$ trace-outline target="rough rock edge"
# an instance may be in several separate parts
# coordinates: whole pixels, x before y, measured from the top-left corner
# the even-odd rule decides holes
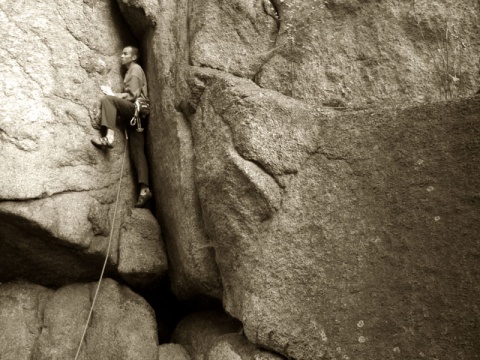
[[[159,6],[157,1],[143,0],[116,0],[119,6],[122,14],[129,25],[130,28],[138,38],[141,38],[148,29],[156,26],[157,22],[157,13],[160,11]]]

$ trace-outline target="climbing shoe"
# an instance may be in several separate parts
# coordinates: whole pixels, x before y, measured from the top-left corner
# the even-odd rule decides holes
[[[101,149],[111,148],[113,147],[113,143],[110,143],[106,137],[102,137],[100,138],[92,139],[91,141],[94,146]]]
[[[137,202],[135,205],[136,208],[140,208],[145,206],[145,205],[152,196],[152,192],[147,188],[145,192],[145,193],[139,195]]]

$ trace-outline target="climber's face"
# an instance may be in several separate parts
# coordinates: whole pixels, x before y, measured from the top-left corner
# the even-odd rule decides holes
[[[124,65],[128,67],[136,60],[137,56],[132,54],[132,48],[128,47],[127,47],[123,49],[121,56],[121,61],[122,65]]]

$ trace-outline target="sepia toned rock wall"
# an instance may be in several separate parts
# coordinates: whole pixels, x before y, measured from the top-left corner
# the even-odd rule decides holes
[[[478,28],[479,4],[475,0],[458,2],[446,0],[432,2],[427,0],[396,1],[340,0],[327,1],[273,0],[280,19],[278,35],[275,42],[276,52],[262,67],[256,76],[256,82],[262,87],[269,88],[310,103],[334,107],[361,106],[368,104],[395,104],[400,102],[425,101],[471,95],[478,87]]]
[[[84,358],[131,358],[136,350],[149,353],[141,358],[270,359],[476,359],[480,351],[477,339],[479,322],[478,212],[479,98],[474,96],[478,86],[478,2],[362,0],[243,0],[153,1],[149,0],[12,2],[0,0],[0,94],[2,98],[0,128],[0,317],[11,331],[0,334],[0,356],[28,357],[33,346],[45,357],[72,352],[75,336],[65,335],[68,350],[57,344],[56,328],[41,330],[40,310],[59,294],[90,286],[81,283],[96,281],[105,253],[112,219],[125,139],[118,128],[115,148],[105,155],[90,145],[90,139],[98,135],[99,85],[121,86],[121,74],[118,55],[124,45],[132,43],[140,46],[142,65],[146,71],[152,110],[147,128],[147,151],[155,203],[150,209],[131,210],[136,196],[129,161],[126,166],[107,274],[123,284],[107,279],[105,301],[123,309],[115,315],[100,305],[101,319],[94,327]],[[125,286],[123,282],[136,289],[152,287],[167,275],[171,291],[190,314],[179,322],[171,341],[180,344],[156,344],[151,308]],[[71,313],[71,300],[61,300],[50,311]],[[148,325],[133,330],[118,317],[124,315]],[[113,348],[103,347],[103,338],[123,343]],[[121,313],[130,302],[142,305],[128,314]],[[234,325],[225,330],[217,320],[227,318]],[[160,317],[178,309],[156,308]],[[134,340],[123,338],[124,331],[134,334]],[[217,307],[216,312],[200,312],[205,308]],[[31,282],[20,286],[16,278]],[[95,331],[106,328],[106,337]]]
[[[242,321],[247,338],[253,342],[295,359],[343,358],[382,359],[398,354],[405,358],[446,354],[467,359],[478,352],[475,334],[479,314],[474,309],[477,305],[479,272],[474,260],[478,255],[478,225],[475,219],[478,208],[475,192],[478,184],[474,163],[478,160],[478,99],[396,109],[381,109],[336,114],[317,110],[268,90],[259,89],[252,82],[231,77],[209,82],[193,120],[198,189],[208,234],[215,242],[217,260],[224,286],[223,305],[229,313]],[[449,341],[453,333],[457,342]]]
[[[53,291],[41,286],[19,282],[0,284],[0,324],[2,331],[0,346],[0,354],[4,360],[41,359],[61,359],[74,358],[89,314],[91,303],[94,296],[96,283],[69,285]],[[98,299],[86,339],[79,359],[111,358],[156,360],[158,351],[155,316],[146,301],[129,289],[109,279],[103,282],[102,295]]]
[[[76,281],[92,281],[97,279],[107,247],[121,172],[125,141],[120,128],[117,133],[115,147],[109,152],[105,153],[95,148],[89,141],[98,136],[100,85],[108,85],[120,92],[122,78],[119,55],[123,46],[134,40],[115,3],[108,1],[77,2],[45,1],[33,3],[2,1],[0,10],[2,42],[0,49],[1,62],[0,87],[2,92],[0,130],[0,238],[0,282],[18,278],[31,280],[44,285],[61,285]],[[115,275],[120,252],[127,256],[129,239],[123,236],[123,250],[118,240],[123,219],[131,217],[131,209],[136,197],[128,153],[119,196],[118,216],[114,225],[108,273]],[[166,272],[167,262],[165,255],[155,258],[152,252],[151,266],[148,270],[141,261],[130,261],[130,272],[151,273],[155,279]],[[162,252],[160,234],[158,230],[147,246],[157,254]]]
[[[188,25],[189,3],[183,0],[174,3],[166,1],[160,1],[157,26],[145,35],[143,44],[146,52],[146,66],[150,81],[149,86],[153,107],[148,130],[148,142],[147,146],[152,166],[152,181],[153,189],[156,195],[157,216],[160,220],[171,266],[169,275],[173,292],[179,297],[187,301],[193,298],[200,303],[200,298],[221,298],[221,283],[211,242],[206,236],[202,220],[200,205],[194,182],[194,155],[192,137],[189,121],[181,109],[188,105],[188,89],[185,79],[184,73],[188,65],[189,50],[188,45]]]
[[[154,162],[156,190],[162,193],[157,203],[169,242],[171,266],[187,275],[172,284],[175,292],[189,298],[186,278],[195,278],[184,266],[215,261],[221,278],[224,310],[242,322],[249,341],[293,359],[347,358],[372,359],[448,356],[467,359],[479,351],[473,336],[478,314],[466,320],[477,293],[478,267],[466,258],[477,257],[474,184],[478,169],[470,167],[477,155],[477,100],[422,104],[473,95],[478,87],[478,2],[462,2],[320,1],[225,2],[212,0],[163,6],[171,22],[150,34],[154,49],[149,63],[157,78],[157,122],[151,128],[150,153]],[[189,248],[214,249],[214,258],[205,257],[198,262],[181,250]],[[196,213],[178,212],[186,202],[185,194],[193,194]],[[199,231],[186,233],[194,221]],[[459,283],[451,280],[451,274],[461,274]],[[455,334],[456,343],[449,342],[450,334]],[[457,150],[442,156],[451,146]],[[455,184],[440,188],[436,184]]]

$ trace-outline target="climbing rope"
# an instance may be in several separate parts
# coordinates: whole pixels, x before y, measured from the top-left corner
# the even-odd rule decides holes
[[[106,254],[104,263],[96,289],[95,293],[87,320],[84,329],[75,357],[75,360],[77,360],[79,356],[86,334],[93,312],[95,304],[99,291],[101,284],[105,271],[111,247],[113,235],[113,231],[117,212],[119,197],[120,196],[121,184],[123,176],[125,160],[126,148],[128,141],[128,136],[126,130],[125,132],[126,138],[121,167],[120,177],[118,187],[116,198],[112,223],[110,231],[110,235]]]

